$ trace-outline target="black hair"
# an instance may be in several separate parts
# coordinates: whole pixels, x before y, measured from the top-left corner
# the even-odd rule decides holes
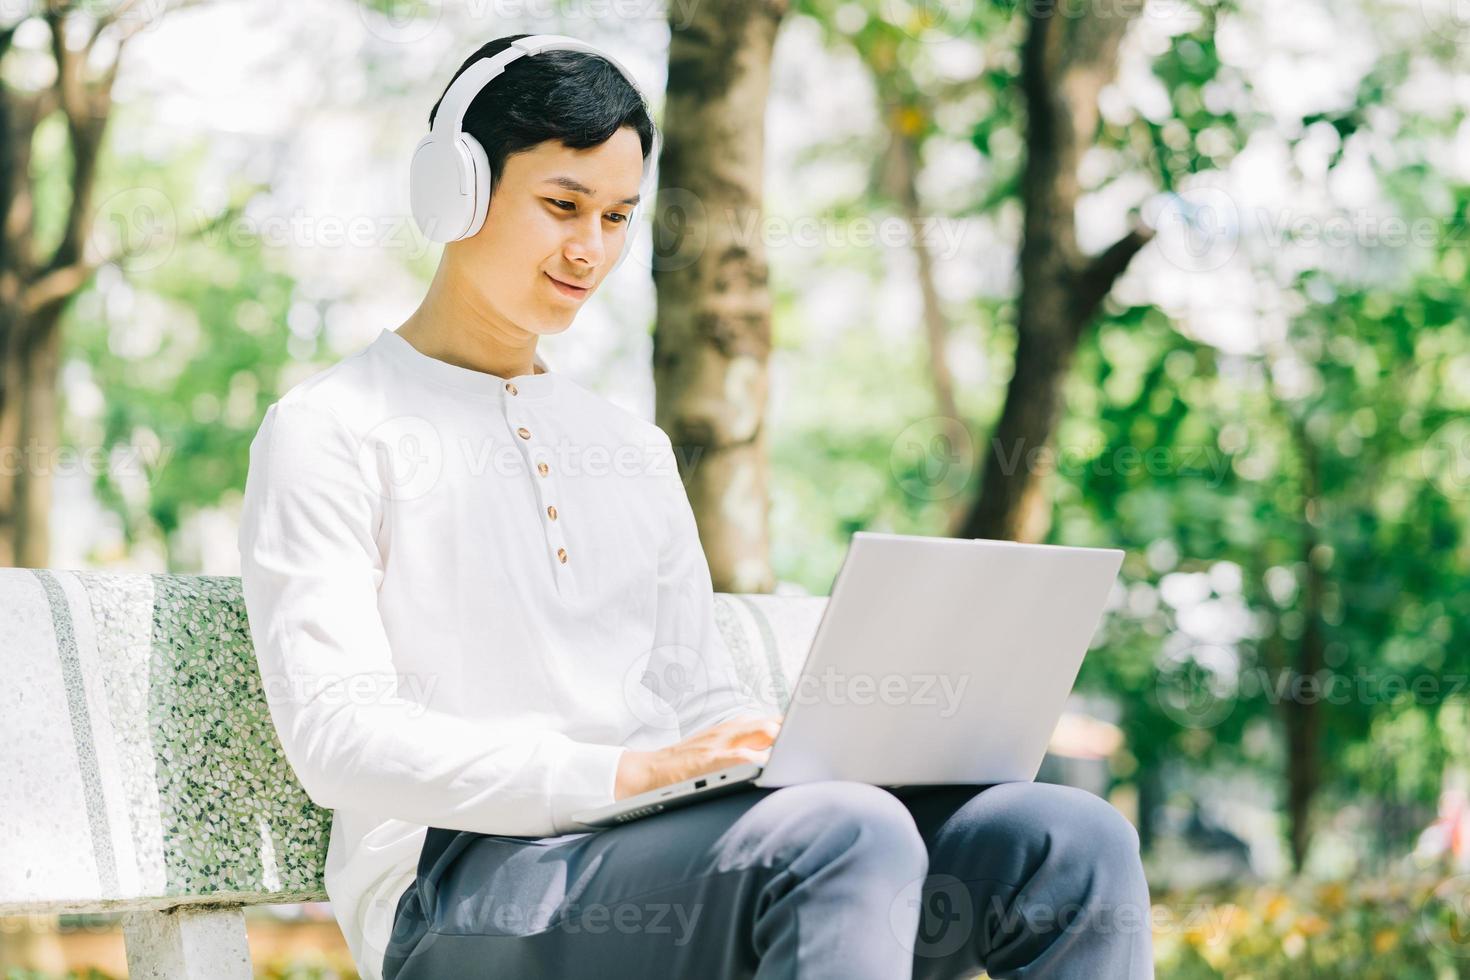
[[[491,197],[508,157],[549,140],[558,140],[570,149],[583,149],[602,144],[625,125],[638,132],[645,162],[652,148],[655,127],[643,96],[612,63],[595,54],[555,48],[516,60],[476,94],[467,106],[462,129],[482,144],[492,171]],[[475,51],[457,70],[444,91],[472,64],[506,50],[510,42],[533,35],[519,34],[496,38]],[[428,115],[431,129],[443,98],[442,93]]]

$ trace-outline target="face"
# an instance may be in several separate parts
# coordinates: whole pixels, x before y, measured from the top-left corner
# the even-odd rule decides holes
[[[567,327],[613,266],[630,230],[629,221],[640,186],[643,162],[640,140],[635,130],[624,126],[601,145],[577,151],[557,141],[546,141],[529,150],[509,156],[491,198],[484,226],[471,238],[450,244],[453,270],[461,287],[472,292],[474,303],[499,311],[509,322],[539,335],[559,332]]]

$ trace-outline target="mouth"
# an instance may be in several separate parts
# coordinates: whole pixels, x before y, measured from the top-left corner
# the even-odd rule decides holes
[[[586,297],[590,292],[590,288],[578,287],[559,280],[547,274],[545,274],[549,280],[558,291],[569,298],[580,299]]]

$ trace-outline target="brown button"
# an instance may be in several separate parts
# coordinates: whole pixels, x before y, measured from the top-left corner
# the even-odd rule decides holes
[[[554,521],[557,516],[556,508],[552,505],[547,507],[547,511],[550,519]]]
[[[547,475],[549,470],[548,464],[543,461],[537,464],[538,471],[543,477]]]
[[[568,559],[566,551],[564,548],[558,548],[557,554],[561,562],[561,563],[565,564]]]
[[[516,395],[518,391],[517,387],[511,382],[506,382],[505,389],[512,395]]]
[[[531,435],[530,431],[524,427],[517,428],[517,434],[522,438],[528,440]]]

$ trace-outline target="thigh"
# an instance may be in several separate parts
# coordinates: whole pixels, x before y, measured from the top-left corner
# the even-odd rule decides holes
[[[778,790],[752,788],[591,833],[568,838],[517,838],[431,828],[421,857],[418,878],[401,899],[384,966],[386,980],[433,980],[471,976],[555,976],[559,978],[653,975],[735,976],[752,974],[757,958],[747,933],[730,927],[733,918],[758,882],[748,880],[751,872],[779,863],[780,856],[762,847],[762,825],[770,825],[782,803],[757,809]]]

